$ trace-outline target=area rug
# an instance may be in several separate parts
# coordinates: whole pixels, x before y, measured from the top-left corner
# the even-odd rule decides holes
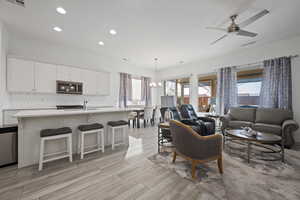
[[[154,163],[175,172],[180,176],[196,184],[200,191],[210,192],[215,199],[242,200],[260,200],[269,199],[276,200],[283,199],[296,200],[300,199],[300,152],[298,151],[287,150],[285,154],[286,156],[286,160],[285,164],[280,161],[265,161],[260,159],[262,156],[259,148],[254,147],[252,150],[251,160],[248,164],[246,157],[246,149],[245,145],[230,143],[230,145],[226,145],[223,155],[224,172],[222,176],[219,172],[216,161],[213,161],[206,164],[198,164],[196,172],[197,177],[194,181],[191,176],[191,163],[183,159],[178,156],[175,163],[172,163],[172,154],[168,152],[153,155],[148,158],[150,160]]]

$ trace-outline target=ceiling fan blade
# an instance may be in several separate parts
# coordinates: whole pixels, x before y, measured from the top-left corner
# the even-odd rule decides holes
[[[260,12],[246,20],[240,23],[239,22],[239,27],[243,28],[244,27],[245,27],[254,22],[260,18],[264,16],[270,12],[266,9],[264,9],[264,10]]]
[[[215,27],[206,27],[206,29],[215,30],[223,31],[227,32],[227,29],[223,28]]]
[[[239,30],[237,33],[237,35],[249,37],[253,37],[257,36],[257,33],[250,32],[243,30]]]
[[[209,44],[212,45],[223,39],[229,35],[226,34],[224,35],[211,43]]]
[[[252,42],[245,43],[240,46],[243,47],[244,47],[252,45],[256,43],[256,41],[250,41]]]

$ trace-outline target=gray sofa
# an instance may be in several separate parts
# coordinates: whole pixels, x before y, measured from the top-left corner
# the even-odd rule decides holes
[[[221,127],[223,132],[226,128],[232,129],[236,129],[247,126],[257,131],[276,134],[277,135],[283,136],[284,140],[285,147],[291,147],[294,143],[293,132],[299,128],[298,123],[293,120],[293,112],[281,109],[261,108],[248,108],[234,107],[229,110],[227,115],[221,117],[222,127]]]

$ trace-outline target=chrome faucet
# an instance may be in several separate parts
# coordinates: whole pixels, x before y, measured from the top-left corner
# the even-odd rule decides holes
[[[88,102],[87,100],[84,100],[83,107],[84,110],[87,110],[87,106]]]

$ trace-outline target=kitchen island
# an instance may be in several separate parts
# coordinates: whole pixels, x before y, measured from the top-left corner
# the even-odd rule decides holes
[[[18,120],[18,168],[29,166],[38,163],[39,159],[40,143],[40,130],[45,129],[57,128],[69,126],[73,131],[72,138],[72,146],[73,154],[77,152],[77,127],[82,124],[95,123],[100,123],[104,125],[105,143],[106,148],[111,148],[111,135],[108,133],[106,125],[108,121],[125,120],[127,121],[129,112],[133,109],[127,109],[115,108],[96,108],[84,110],[35,110],[18,112],[15,116]],[[45,153],[63,152],[67,146],[62,139],[61,141],[49,141],[45,147]],[[86,145],[92,145],[96,143],[96,136],[90,135],[92,136],[86,138]],[[127,134],[125,143],[128,145],[128,132]],[[116,140],[121,139],[120,137]],[[121,136],[121,134],[116,135]]]

